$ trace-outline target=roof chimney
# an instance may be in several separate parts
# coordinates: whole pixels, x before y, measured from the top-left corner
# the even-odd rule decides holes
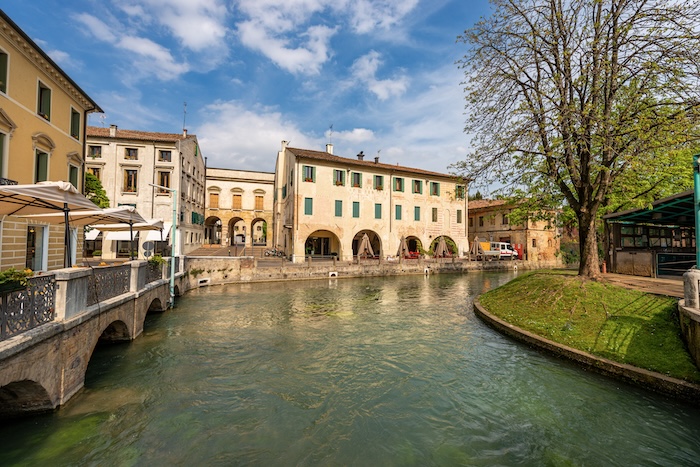
[[[331,143],[327,143],[326,146],[326,152],[330,154],[333,154],[333,144]]]
[[[110,137],[116,137],[117,127],[118,129],[117,125],[111,124],[110,127]]]
[[[185,128],[183,128],[183,138],[186,138],[187,136],[187,129]]]
[[[284,140],[282,140],[281,143],[281,150],[284,151],[285,151],[289,143],[288,141]]]
[[[375,160],[375,164],[378,164],[379,162],[379,156],[377,156],[373,159]]]
[[[363,160],[364,156],[363,150],[362,152],[361,150],[359,154],[357,154],[357,159],[361,161]]]

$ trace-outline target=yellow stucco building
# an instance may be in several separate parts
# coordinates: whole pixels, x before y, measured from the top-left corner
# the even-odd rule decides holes
[[[88,112],[102,112],[97,104],[39,47],[0,9],[0,175],[2,184],[30,184],[46,180],[71,182],[79,191],[83,191],[85,130]],[[46,270],[64,267],[64,227],[28,221],[19,218],[7,217],[1,220],[2,239],[0,269],[11,267]],[[78,241],[78,229],[72,229],[73,238],[71,255],[75,261]]]

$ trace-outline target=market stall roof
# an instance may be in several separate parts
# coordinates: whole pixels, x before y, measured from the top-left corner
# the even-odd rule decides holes
[[[694,199],[694,191],[690,190],[654,202],[650,209],[643,208],[604,215],[603,219],[609,223],[640,224],[668,226],[672,226],[695,227]]]

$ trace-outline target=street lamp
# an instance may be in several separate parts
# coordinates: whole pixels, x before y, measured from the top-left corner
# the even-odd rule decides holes
[[[149,183],[150,186],[171,192],[173,197],[173,209],[171,231],[171,241],[172,245],[171,252],[171,267],[169,293],[170,291],[170,308],[174,308],[174,299],[175,295],[174,291],[175,271],[175,263],[176,239],[177,208],[177,190],[163,186]]]

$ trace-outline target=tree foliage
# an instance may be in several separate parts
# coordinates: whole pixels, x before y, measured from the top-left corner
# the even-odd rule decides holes
[[[518,188],[514,193],[537,202],[542,210],[567,204],[576,215],[580,241],[580,274],[593,277],[598,271],[598,253],[596,243],[596,221],[601,210],[621,207],[661,192],[685,176],[677,172],[677,161],[671,157],[697,141],[700,71],[699,63],[700,37],[695,26],[699,11],[697,0],[678,2],[661,0],[492,0],[492,15],[480,21],[457,39],[469,45],[467,54],[458,63],[464,70],[468,117],[465,132],[473,136],[473,151],[464,161],[452,166],[466,178]]]
[[[106,208],[110,206],[110,202],[100,180],[94,175],[90,173],[86,173],[85,182],[85,196],[98,206],[101,208]]]

